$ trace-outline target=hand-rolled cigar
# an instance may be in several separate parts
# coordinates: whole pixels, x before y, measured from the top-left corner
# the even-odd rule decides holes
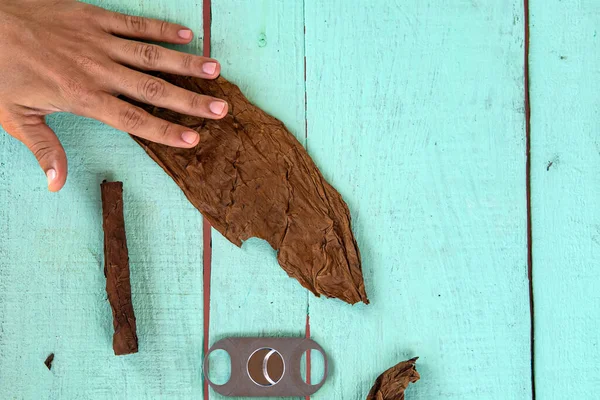
[[[104,181],[101,185],[104,239],[104,251],[105,263],[104,272],[106,279],[106,289],[112,310],[114,331],[113,342],[113,348],[115,355],[123,355],[138,352],[138,341],[136,333],[136,321],[132,304],[128,253],[126,239],[123,209],[123,193],[122,182],[108,182]]]

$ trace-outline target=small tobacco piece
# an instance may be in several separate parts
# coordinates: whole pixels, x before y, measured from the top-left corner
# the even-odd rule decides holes
[[[359,250],[351,229],[350,212],[340,194],[328,183],[303,147],[282,123],[248,101],[237,86],[220,77],[214,81],[159,73],[160,78],[191,91],[223,99],[229,103],[229,114],[220,120],[212,120],[180,114],[153,106],[138,104],[155,116],[194,129],[200,136],[199,145],[191,149],[182,149],[159,144],[137,137],[133,137],[143,148],[177,183],[190,201],[208,220],[214,228],[237,246],[251,237],[263,238],[278,252],[277,259],[282,268],[292,277],[317,296],[335,297],[352,304],[359,302],[368,303],[364,285]]]
[[[101,185],[104,239],[104,252],[105,262],[104,273],[106,277],[106,289],[112,310],[114,331],[113,342],[113,349],[116,356],[138,352],[138,341],[136,333],[136,322],[131,297],[130,274],[123,211],[123,195],[122,182],[108,182],[104,181]]]
[[[418,356],[409,360],[401,362],[385,371],[378,377],[365,400],[405,400],[404,392],[410,383],[414,383],[420,379],[420,375],[416,370],[415,364]]]
[[[51,353],[46,359],[44,362],[44,363],[48,369],[49,370],[51,370],[52,364],[54,357],[54,353]]]

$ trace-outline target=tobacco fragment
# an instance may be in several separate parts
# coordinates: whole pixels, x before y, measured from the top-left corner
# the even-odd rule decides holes
[[[340,194],[326,181],[306,151],[281,122],[250,103],[236,86],[221,77],[213,81],[160,73],[158,76],[176,85],[195,92],[221,98],[229,102],[229,115],[218,121],[178,114],[169,110],[136,103],[158,117],[192,128],[200,134],[200,144],[192,149],[181,149],[150,142],[138,137],[133,137],[144,149],[177,183],[190,201],[222,235],[237,246],[249,238],[256,237],[266,240],[278,252],[277,259],[284,270],[314,294],[338,298],[352,304],[360,301],[368,303],[363,280],[359,250],[351,229],[350,213]]]
[[[48,369],[49,370],[51,370],[52,364],[54,357],[54,353],[51,353],[46,359],[44,362],[44,363]]]
[[[105,262],[104,273],[106,277],[106,289],[113,316],[114,333],[113,338],[113,349],[116,356],[138,352],[138,341],[136,333],[136,322],[131,297],[130,273],[123,212],[122,182],[108,182],[104,181],[101,185],[104,239],[104,252]]]
[[[410,383],[415,383],[420,379],[420,375],[416,370],[415,364],[418,356],[409,360],[401,362],[385,371],[378,377],[365,400],[405,400],[404,392]]]

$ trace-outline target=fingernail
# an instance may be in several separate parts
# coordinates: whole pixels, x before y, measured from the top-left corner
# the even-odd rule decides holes
[[[221,101],[214,101],[210,103],[209,108],[212,113],[218,115],[220,115],[223,111],[225,107],[225,102]]]
[[[183,29],[178,31],[178,36],[183,39],[190,39],[192,36],[192,31],[187,29]]]
[[[50,169],[46,171],[47,181],[48,179],[48,185],[50,185],[56,177],[57,175],[55,169]]]
[[[213,75],[216,71],[217,67],[217,64],[214,62],[205,62],[202,66],[202,68],[203,72],[209,75]]]
[[[192,131],[187,131],[183,133],[182,133],[181,137],[183,141],[189,144],[193,144],[197,141],[198,137],[198,135],[196,132]]]

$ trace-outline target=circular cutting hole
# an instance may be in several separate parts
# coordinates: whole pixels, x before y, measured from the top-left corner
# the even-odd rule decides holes
[[[222,385],[228,382],[231,376],[231,359],[229,354],[225,350],[219,349],[210,353],[208,359],[208,379],[213,383],[217,385]]]
[[[277,350],[270,348],[260,348],[252,353],[247,362],[247,372],[251,380],[257,385],[265,387],[273,386],[279,382],[285,373],[285,365],[282,356]]]
[[[318,349],[310,349],[303,353],[300,363],[300,369],[302,378],[304,382],[310,385],[317,385],[321,383],[324,377],[325,367],[325,362],[323,354]]]

